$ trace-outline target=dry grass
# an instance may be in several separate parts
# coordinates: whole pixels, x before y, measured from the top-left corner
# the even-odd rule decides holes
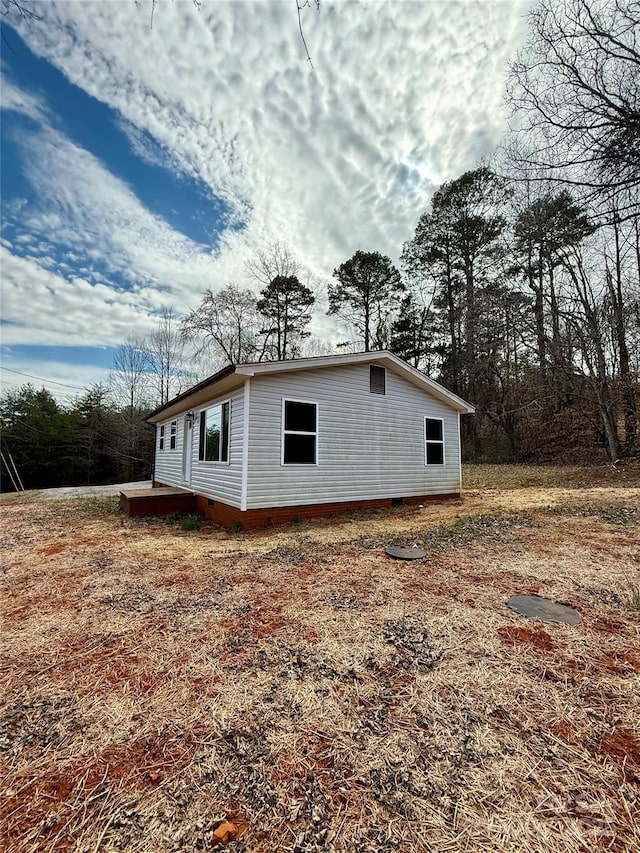
[[[637,485],[639,473],[637,461],[622,461],[615,465],[603,464],[596,466],[581,466],[529,465],[525,464],[513,465],[464,465],[464,485],[469,488],[482,488],[517,489],[537,487],[591,488],[597,485],[622,488]]]
[[[212,831],[223,818],[235,821],[244,833],[229,848],[238,851],[552,851],[637,850],[640,846],[640,613],[631,606],[628,589],[640,576],[640,476],[626,468],[622,483],[614,470],[586,481],[585,469],[555,469],[551,480],[542,469],[481,469],[465,471],[469,489],[461,501],[316,521],[239,536],[209,526],[186,533],[174,522],[125,520],[114,511],[115,500],[51,502],[13,500],[3,506],[0,705],[0,847],[7,851],[169,851],[213,849]],[[504,607],[507,596],[530,590],[575,605],[585,618],[577,628],[523,620]],[[387,559],[382,546],[392,542],[421,542],[428,550],[427,560],[414,564]]]

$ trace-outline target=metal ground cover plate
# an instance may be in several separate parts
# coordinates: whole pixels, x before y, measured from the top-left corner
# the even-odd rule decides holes
[[[533,595],[517,595],[510,598],[506,603],[509,608],[522,616],[539,619],[540,621],[576,625],[582,623],[582,618],[579,612],[570,606],[557,603],[541,596]]]
[[[391,557],[404,560],[416,560],[426,558],[426,551],[420,548],[412,546],[390,546],[386,548],[386,554]]]

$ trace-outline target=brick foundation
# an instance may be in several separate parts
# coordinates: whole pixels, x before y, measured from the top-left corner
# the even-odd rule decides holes
[[[396,499],[380,499],[365,501],[352,501],[254,509],[243,511],[220,501],[196,495],[196,508],[199,513],[219,524],[229,528],[238,525],[246,530],[286,523],[294,520],[319,517],[343,513],[351,510],[387,508],[396,505],[414,505],[428,502],[460,498],[459,493],[442,495],[414,496]]]

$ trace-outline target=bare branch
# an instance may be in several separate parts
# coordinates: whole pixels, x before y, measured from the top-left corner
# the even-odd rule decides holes
[[[311,6],[311,0],[306,0],[300,4],[300,0],[296,0],[296,5],[300,36],[304,47],[307,59],[307,60],[313,70],[313,65],[304,34],[302,25],[301,12],[303,9]],[[318,12],[320,8],[320,0],[313,0],[314,3]]]

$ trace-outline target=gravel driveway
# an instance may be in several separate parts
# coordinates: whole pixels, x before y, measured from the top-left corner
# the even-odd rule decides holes
[[[151,488],[152,484],[151,480],[134,482],[96,486],[82,486],[55,488],[40,490],[38,496],[48,500],[60,500],[80,497],[105,496],[118,495],[122,489],[138,489]]]

